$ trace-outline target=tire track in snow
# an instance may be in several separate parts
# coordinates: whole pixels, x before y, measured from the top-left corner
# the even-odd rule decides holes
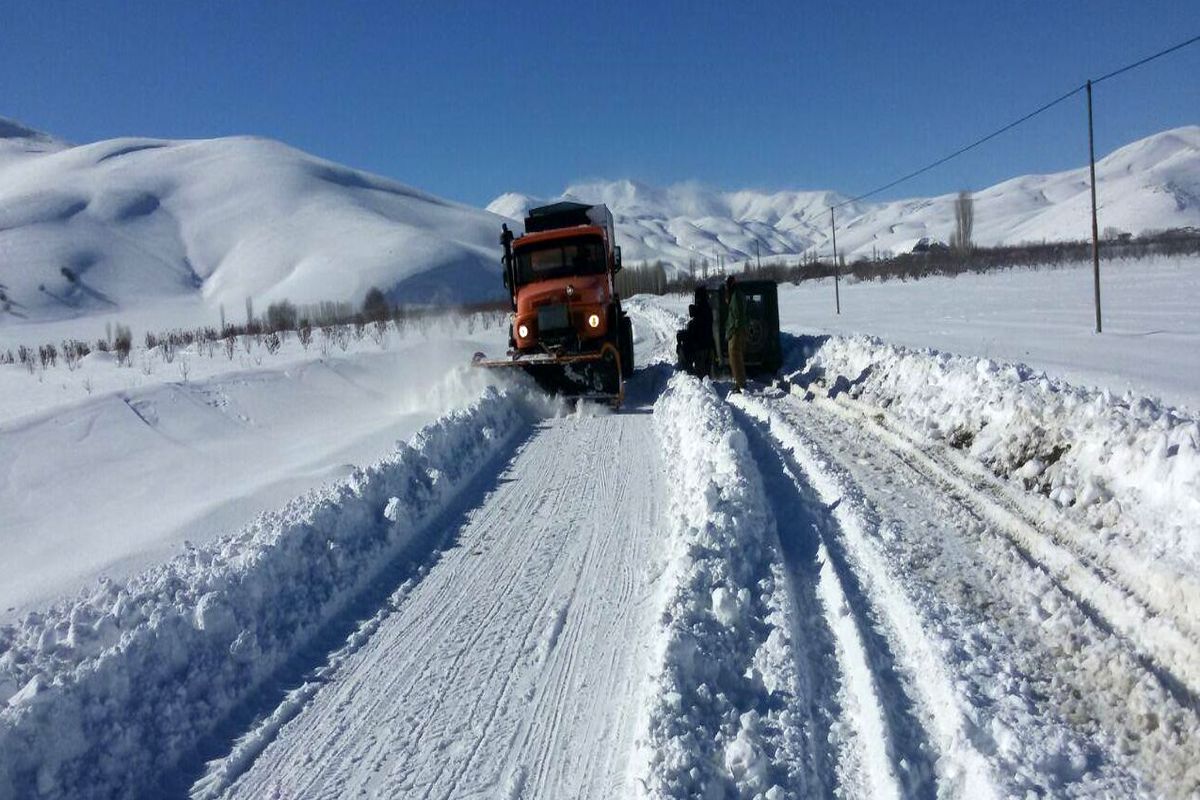
[[[735,405],[737,419],[747,433],[773,509],[797,607],[809,610],[808,625],[797,631],[796,641],[806,643],[813,682],[828,683],[832,677],[819,671],[833,665],[822,664],[818,654],[826,647],[834,649],[841,686],[837,699],[826,699],[824,713],[839,717],[827,733],[827,737],[842,744],[835,784],[824,775],[826,793],[844,795],[853,787],[862,797],[933,797],[937,793],[927,736],[914,712],[914,703],[900,683],[892,649],[878,628],[877,616],[839,541],[840,531],[831,511],[801,479],[801,470],[754,416]],[[812,702],[823,703],[818,694]]]
[[[860,486],[867,493],[854,502],[875,504],[885,516],[871,520],[878,548],[905,578],[905,587],[926,618],[967,703],[973,739],[990,760],[1009,793],[1035,792],[1063,796],[1189,796],[1200,789],[1200,727],[1195,710],[1181,706],[1123,640],[1091,615],[999,526],[976,509],[992,500],[943,482],[869,420],[826,401],[811,403],[791,397],[768,401],[786,438],[810,449],[842,486]]]
[[[951,466],[919,446],[900,431],[881,425],[862,412],[835,401],[821,400],[822,408],[870,428],[872,433],[914,462],[916,469],[933,477],[982,520],[989,522],[1005,535],[1030,563],[1045,571],[1075,603],[1101,627],[1125,640],[1142,663],[1182,705],[1200,712],[1200,639],[1173,623],[1174,612],[1151,607],[1143,598],[1120,582],[1114,582],[1110,571],[1079,556],[1060,543],[1053,532],[1044,532],[1021,512],[1017,504],[1006,502],[1003,497],[980,491],[978,486]],[[1192,619],[1186,627],[1189,631],[1197,622]]]
[[[843,503],[843,491],[824,463],[787,431],[765,402],[742,395],[729,397],[732,404],[763,427],[793,462],[803,480],[829,510],[840,536],[826,540],[836,543],[828,550],[834,562],[843,561],[842,576],[851,576],[882,628],[877,653],[892,654],[892,669],[904,676],[903,692],[911,691],[922,718],[915,730],[925,730],[938,754],[936,765],[937,790],[974,798],[999,797],[990,765],[971,740],[971,727],[946,666],[922,628],[922,619],[871,543],[861,519]],[[914,787],[927,792],[919,767],[913,771]],[[915,729],[899,718],[895,735],[909,734]],[[902,704],[894,694],[889,698]]]

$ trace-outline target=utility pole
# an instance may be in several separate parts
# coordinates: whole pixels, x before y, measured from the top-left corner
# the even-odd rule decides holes
[[[1087,95],[1090,172],[1091,189],[1092,239],[1093,273],[1094,281],[1095,328],[1097,334],[1102,332],[1100,283],[1097,202],[1094,147],[1092,92],[1092,82],[1089,78],[1086,85]]]
[[[761,274],[760,242],[756,237],[755,241],[756,255],[756,268]]]
[[[835,306],[836,314],[840,316],[839,264],[836,243],[836,234],[835,211],[834,207],[830,207],[831,219],[831,232],[833,253],[835,286]]]

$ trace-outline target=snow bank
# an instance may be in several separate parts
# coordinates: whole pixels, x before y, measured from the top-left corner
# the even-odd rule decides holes
[[[510,392],[489,388],[471,405],[433,422],[389,457],[335,485],[305,496],[237,533],[184,554],[125,583],[104,581],[90,594],[0,631],[0,796],[105,797],[144,794],[188,753],[194,745],[372,581],[454,498],[529,421],[533,413]]]
[[[1189,413],[1148,398],[1076,387],[1021,365],[893,346],[871,336],[796,339],[791,358],[801,384],[821,383],[832,397],[844,393],[882,408],[920,436],[945,443],[978,461],[994,474],[1041,494],[1106,537],[1118,536],[1143,557],[1193,577],[1200,569],[1200,423]]]
[[[784,787],[801,783],[801,726],[797,723],[797,676],[788,623],[794,613],[780,558],[776,528],[745,437],[710,386],[677,374],[655,406],[655,418],[673,491],[668,516],[666,597],[656,674],[651,679],[649,706],[639,743],[638,768],[643,789],[649,797],[785,797]]]

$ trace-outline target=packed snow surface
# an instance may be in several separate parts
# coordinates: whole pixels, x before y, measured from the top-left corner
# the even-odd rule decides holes
[[[625,262],[662,260],[681,268],[719,258],[738,263],[758,256],[795,255],[816,251],[827,257],[830,251],[830,207],[850,199],[834,191],[719,191],[688,183],[661,188],[630,180],[575,183],[566,188],[560,198],[607,205],[613,210]],[[1174,227],[1200,227],[1200,125],[1165,131],[1121,148],[1096,162],[1100,226],[1134,234]],[[1090,237],[1090,187],[1087,166],[1061,173],[1017,177],[974,193],[974,242],[986,246],[1027,242],[1081,240]],[[883,202],[854,202],[837,209],[838,251],[851,257],[879,252],[908,252],[922,238],[948,242],[955,225],[955,193],[936,197]],[[487,209],[519,220],[527,209],[547,201],[514,192],[495,198]]]

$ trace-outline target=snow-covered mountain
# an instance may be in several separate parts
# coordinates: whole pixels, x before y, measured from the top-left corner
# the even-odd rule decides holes
[[[378,286],[397,300],[476,299],[495,296],[499,280],[498,218],[488,212],[443,200],[402,184],[319,159],[274,141],[247,137],[187,141],[123,138],[76,146],[0,118],[0,287],[10,307],[0,318],[48,319],[148,305],[167,297],[197,295],[210,309],[224,303],[233,312],[251,297],[259,309],[281,297],[300,303],[328,300],[360,301],[371,286]]]
[[[832,191],[715,191],[690,183],[660,188],[629,180],[588,182],[570,185],[561,198],[609,204],[615,215],[626,262],[661,259],[679,266],[719,255],[732,262],[754,257],[756,240],[763,255],[829,252],[830,206],[848,198]],[[1134,233],[1152,229],[1200,225],[1200,126],[1189,126],[1160,133],[1121,148],[1097,162],[1100,225]],[[1090,201],[1087,167],[1054,174],[1017,177],[975,193],[975,243],[989,245],[1048,240],[1078,240],[1090,237]],[[838,209],[838,246],[850,257],[877,251],[907,252],[922,236],[947,241],[954,226],[954,194],[881,203],[855,202]],[[527,208],[544,200],[511,192],[495,199],[487,208],[501,215],[520,218]]]
[[[503,194],[483,210],[449,202],[400,183],[319,159],[275,141],[248,137],[182,141],[124,138],[77,146],[0,117],[0,321],[52,319],[156,306],[165,298],[187,298],[208,313],[223,304],[233,315],[249,297],[259,309],[280,298],[303,303],[331,300],[359,302],[371,286],[379,286],[395,301],[472,300],[495,297],[500,289],[497,232],[503,217],[519,219],[541,200],[520,194]],[[764,256],[829,251],[829,206],[847,199],[834,191],[716,191],[691,183],[659,188],[627,180],[580,183],[568,187],[561,197],[608,204],[616,215],[626,262],[661,259],[681,267],[719,255],[731,262],[753,257],[757,244]],[[1131,231],[1200,224],[1200,125],[1167,131],[1124,147],[1098,162],[1101,226]],[[1057,174],[1016,178],[976,193],[975,240],[981,244],[1085,238],[1089,233],[1087,173],[1085,168]],[[907,251],[921,236],[946,240],[953,225],[953,194],[884,203],[853,203],[838,210],[838,245],[849,255]]]

